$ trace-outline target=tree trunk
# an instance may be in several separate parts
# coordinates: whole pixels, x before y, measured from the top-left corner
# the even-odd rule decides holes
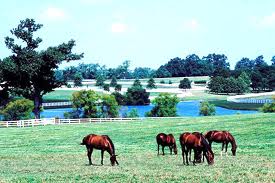
[[[34,97],[34,114],[36,119],[40,119],[40,110],[42,103],[42,98],[39,94],[35,96]]]

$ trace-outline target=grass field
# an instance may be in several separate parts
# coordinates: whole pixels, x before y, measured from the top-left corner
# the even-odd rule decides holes
[[[133,122],[123,122],[68,125],[51,126],[27,128],[16,128],[0,129],[0,182],[185,182],[275,182],[275,123],[274,114],[256,114],[254,115],[244,115],[209,117],[187,118],[173,120],[169,119],[161,120],[149,120]],[[232,157],[230,152],[228,157],[219,155],[221,145],[213,144],[213,150],[215,153],[215,163],[212,167],[205,164],[185,166],[182,163],[181,153],[174,155],[157,156],[155,137],[158,132],[173,133],[179,146],[178,138],[181,133],[185,131],[199,131],[204,132],[211,129],[228,130],[235,136],[238,146],[236,157]],[[104,166],[100,166],[100,151],[95,150],[93,154],[93,162],[99,166],[87,166],[88,161],[85,147],[78,145],[85,135],[90,133],[103,134],[108,134],[114,142],[118,156],[119,166],[110,167],[109,155],[105,154]]]
[[[264,104],[248,103],[240,103],[230,102],[226,100],[213,100],[215,101],[210,101],[210,103],[215,105],[216,106],[223,107],[223,108],[239,110],[259,110],[260,107],[263,107]]]

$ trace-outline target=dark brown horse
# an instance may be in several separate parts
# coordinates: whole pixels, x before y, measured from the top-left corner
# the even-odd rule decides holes
[[[195,165],[196,160],[200,159],[201,152],[203,152],[203,154],[206,158],[209,165],[215,164],[214,163],[214,154],[211,149],[211,148],[205,138],[201,133],[197,132],[192,133],[186,132],[182,134],[181,134],[179,139],[181,146],[182,150],[183,164],[185,164],[185,160],[184,155],[185,153],[186,159],[186,164],[189,165],[188,158],[188,152],[189,154],[192,149],[194,150],[194,157],[193,164]]]
[[[114,166],[116,162],[116,164],[119,165],[119,164],[116,159],[115,150],[114,145],[111,139],[106,135],[100,135],[90,134],[84,137],[82,142],[81,145],[86,145],[87,151],[87,155],[89,160],[89,164],[92,165],[92,163],[91,156],[94,148],[97,149],[101,150],[101,163],[103,166],[103,161],[104,151],[107,151],[110,155],[110,157],[111,165]]]
[[[222,143],[222,147],[221,156],[225,145],[225,151],[227,154],[228,143],[232,143],[231,144],[232,149],[231,150],[234,157],[236,155],[236,151],[237,147],[236,142],[233,136],[227,131],[220,131],[215,130],[211,131],[208,131],[205,135],[205,137],[208,141],[211,148],[212,142]]]
[[[162,152],[164,156],[164,147],[167,146],[168,146],[170,150],[170,154],[172,154],[172,148],[175,154],[177,154],[177,148],[175,139],[173,135],[171,134],[166,135],[165,133],[160,133],[156,136],[156,140],[158,145],[158,156],[159,154],[159,147],[161,144],[162,148]]]

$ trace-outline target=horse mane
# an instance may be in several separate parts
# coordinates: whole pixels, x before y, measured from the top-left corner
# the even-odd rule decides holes
[[[213,155],[214,153],[212,151],[210,146],[207,141],[203,135],[204,134],[200,134],[201,140],[201,142],[205,150],[208,151]]]
[[[232,146],[233,147],[231,148],[236,150],[237,146],[236,142],[234,138],[231,133],[228,132],[229,138]]]
[[[113,150],[113,154],[115,155],[115,149],[114,145],[112,141],[108,135],[101,135],[104,137],[108,140]]]

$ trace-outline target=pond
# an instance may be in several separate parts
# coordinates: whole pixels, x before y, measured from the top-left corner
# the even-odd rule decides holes
[[[194,117],[199,116],[199,101],[186,101],[178,103],[177,108],[177,114],[180,116],[189,116]],[[58,109],[46,109],[41,113],[41,117],[48,118],[56,117],[63,118],[64,118],[64,112],[68,112],[72,111],[72,108],[62,108]],[[135,108],[138,112],[140,117],[144,117],[146,112],[151,110],[154,106],[151,104],[147,106],[122,106],[120,110],[120,115],[129,111]],[[259,111],[243,110],[236,110],[228,109],[220,107],[216,107],[216,115],[224,115],[243,114],[251,114],[256,113]]]

